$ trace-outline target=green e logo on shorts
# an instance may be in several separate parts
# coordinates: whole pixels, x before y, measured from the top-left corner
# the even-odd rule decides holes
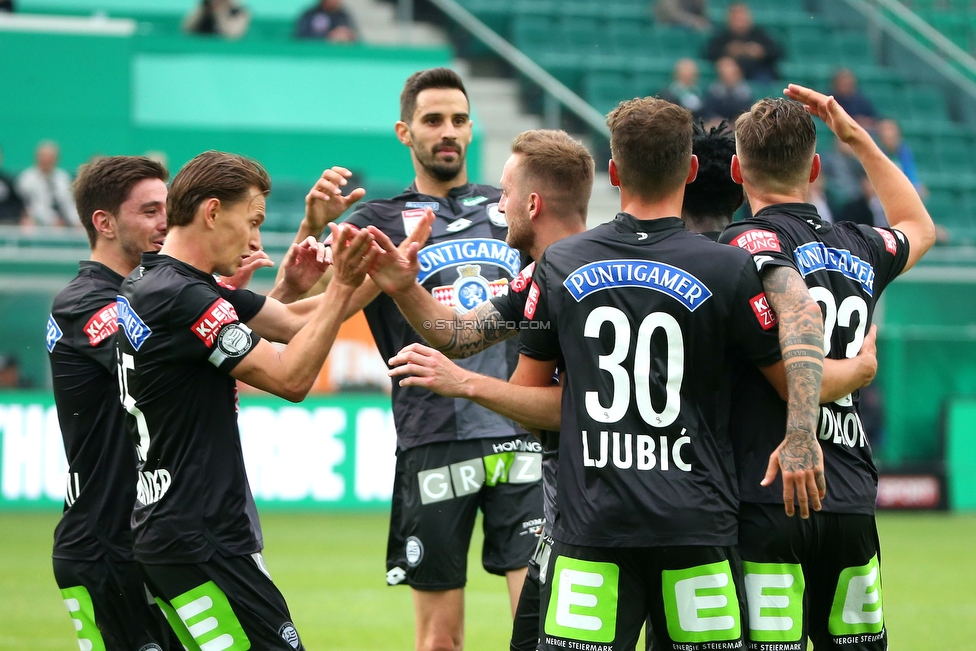
[[[224,592],[212,581],[209,581],[173,599],[170,604],[181,622],[197,646],[208,651],[246,651],[251,645]],[[171,624],[178,631],[174,622],[170,619]],[[182,642],[184,636],[178,633]]]
[[[844,569],[840,574],[828,622],[829,633],[834,636],[844,636],[868,633],[880,633],[884,626],[883,617],[880,569],[876,554],[866,565]]]
[[[544,627],[546,635],[582,641],[607,644],[614,641],[617,615],[619,567],[612,563],[587,561],[558,556],[554,567],[552,589]]]
[[[60,590],[64,601],[64,602],[76,630],[81,651],[105,651],[106,647],[99,630],[96,625],[93,602],[87,589],[83,585]]]
[[[663,570],[662,575],[662,593],[669,636],[675,643],[699,643],[739,639],[741,632],[741,617],[734,583],[728,561],[724,560],[719,562],[680,570]]]
[[[743,561],[746,596],[749,613],[749,640],[756,642],[791,642],[800,640],[802,636],[804,578],[800,564],[776,563],[759,563]]]

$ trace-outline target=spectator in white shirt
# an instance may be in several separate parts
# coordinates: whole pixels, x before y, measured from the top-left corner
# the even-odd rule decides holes
[[[59,160],[59,150],[56,143],[49,141],[39,143],[35,153],[35,166],[24,170],[19,176],[17,182],[17,191],[26,203],[29,224],[48,226],[81,226],[71,190],[72,177],[64,170],[57,167]]]

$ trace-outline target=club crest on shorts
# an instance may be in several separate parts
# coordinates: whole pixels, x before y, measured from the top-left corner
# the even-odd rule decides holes
[[[287,622],[282,625],[278,632],[279,636],[293,648],[298,650],[301,646],[301,644],[298,632],[291,622]]]
[[[434,288],[432,294],[437,300],[455,309],[459,314],[463,314],[491,298],[506,293],[508,286],[508,279],[501,279],[490,282],[481,275],[481,266],[476,264],[458,266],[457,270],[460,277],[450,286],[445,286]]]
[[[409,567],[415,567],[420,564],[423,559],[424,551],[423,545],[419,539],[413,535],[407,538],[405,545],[405,554]]]

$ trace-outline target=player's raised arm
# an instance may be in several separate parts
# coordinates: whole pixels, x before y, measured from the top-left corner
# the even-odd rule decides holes
[[[559,430],[562,387],[551,385],[557,362],[541,362],[522,355],[511,383],[469,371],[458,366],[437,350],[418,344],[410,344],[389,361],[391,368],[390,377],[401,377],[400,386],[416,386],[426,388],[442,396],[454,398],[465,398],[532,429]]]
[[[823,456],[816,434],[816,428],[819,410],[824,354],[822,313],[797,271],[789,267],[777,266],[766,270],[763,276],[763,285],[769,304],[779,318],[779,337],[785,368],[787,387],[787,425],[784,443],[771,455],[767,472],[762,485],[769,485],[780,470],[783,475],[784,504],[788,515],[794,515],[794,495],[799,504],[801,517],[809,517],[809,507],[820,510],[822,500],[826,493]]]
[[[377,229],[371,228],[378,246],[383,250],[370,272],[370,277],[380,289],[391,296],[408,322],[430,345],[451,358],[466,358],[518,333],[517,327],[512,327],[490,300],[461,315],[436,299],[416,281],[419,266],[418,257],[419,246],[414,245],[405,250],[396,248],[387,236]],[[428,208],[425,218],[417,228],[425,227],[429,230],[435,216]]]
[[[912,267],[935,243],[936,233],[934,224],[915,187],[902,171],[879,147],[868,132],[849,116],[834,98],[798,85],[790,84],[785,92],[787,96],[804,104],[811,113],[822,119],[837,137],[852,148],[876,190],[890,226],[899,230],[908,238],[910,245],[909,255],[902,273]]]
[[[334,277],[307,323],[295,336],[284,350],[279,351],[264,340],[233,369],[232,374],[236,379],[294,402],[303,400],[313,384],[330,349],[345,315],[345,310],[354,292],[362,281],[377,252],[372,245],[372,235],[367,231],[361,231],[352,236],[349,227],[337,227],[333,225]]]

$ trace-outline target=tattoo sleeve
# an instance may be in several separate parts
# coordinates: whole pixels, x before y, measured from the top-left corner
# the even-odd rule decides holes
[[[455,318],[453,324],[449,322],[442,325],[452,328],[451,338],[447,344],[436,348],[449,357],[454,358],[467,358],[513,336],[518,332],[517,324],[503,319],[501,314],[490,301],[486,301],[465,314]]]
[[[781,459],[783,471],[800,471],[816,467],[820,452],[815,432],[819,413],[819,400],[823,369],[824,349],[822,311],[810,295],[806,285],[796,270],[788,267],[778,266],[764,272],[763,283],[769,305],[778,315],[780,344],[785,367],[788,392],[788,405],[785,453]]]

